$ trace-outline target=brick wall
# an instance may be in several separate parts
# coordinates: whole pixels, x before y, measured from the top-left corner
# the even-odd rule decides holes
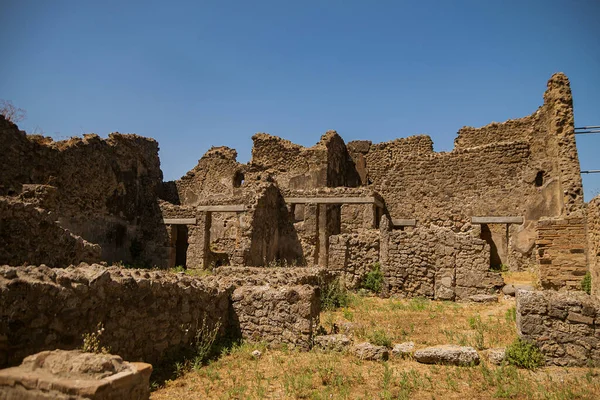
[[[600,299],[600,196],[597,196],[587,204],[587,224],[588,246],[588,264],[592,279],[592,294]]]
[[[561,289],[580,290],[581,281],[587,270],[587,260],[586,256],[587,248],[586,224],[584,218],[561,218],[540,220],[537,228],[536,251],[537,262],[539,267],[539,274],[541,286],[546,289]]]

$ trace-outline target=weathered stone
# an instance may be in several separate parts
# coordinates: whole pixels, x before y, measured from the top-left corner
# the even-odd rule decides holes
[[[483,303],[498,302],[498,296],[496,295],[476,294],[478,295],[469,296],[469,300],[474,302]]]
[[[387,360],[389,357],[389,351],[386,347],[382,346],[377,346],[367,342],[356,344],[352,347],[352,353],[359,358],[365,360],[372,360],[376,361]]]
[[[514,286],[515,290],[519,290],[532,291],[536,290],[534,286],[527,284],[514,284]]]
[[[414,342],[405,342],[403,343],[394,345],[393,349],[392,350],[392,355],[396,356],[405,357],[411,356],[413,354],[415,345]]]
[[[51,398],[66,399],[128,399],[137,400],[148,399],[150,394],[149,380],[152,369],[151,364],[125,362],[119,356],[104,354],[83,353],[79,351],[70,351],[57,350],[46,351],[27,357],[20,366],[6,369],[0,371],[0,398],[15,399],[47,399]]]
[[[506,284],[502,289],[503,294],[514,297],[516,293],[516,289],[514,285],[510,284]]]
[[[341,334],[333,334],[329,335],[322,335],[314,337],[314,346],[326,350],[341,351],[348,347],[352,343],[350,339],[345,335]]]
[[[471,347],[452,345],[440,345],[415,351],[414,356],[415,360],[422,363],[431,364],[439,364],[465,366],[478,364],[480,360],[479,356],[476,350]]]
[[[506,349],[504,348],[493,348],[482,351],[482,353],[487,360],[491,363],[496,365],[500,365],[505,359],[506,353]]]

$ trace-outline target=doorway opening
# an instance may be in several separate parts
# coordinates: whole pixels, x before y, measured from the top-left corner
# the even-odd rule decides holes
[[[187,261],[188,235],[188,227],[185,225],[175,225],[174,227],[176,231],[175,254],[176,252],[175,262],[175,266],[181,266],[186,267]]]
[[[496,270],[500,270],[503,264],[496,244],[493,239],[492,233],[488,225],[489,224],[481,224],[481,230],[480,239],[485,240],[490,246],[490,268]]]

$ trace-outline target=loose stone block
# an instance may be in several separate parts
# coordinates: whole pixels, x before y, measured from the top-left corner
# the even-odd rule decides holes
[[[414,353],[415,360],[422,363],[431,364],[442,364],[449,365],[466,366],[478,364],[480,360],[480,358],[477,352],[474,348],[466,346],[448,345],[440,345],[418,350]]]
[[[84,353],[80,351],[73,351],[55,350],[42,352],[25,358],[21,366],[0,370],[0,398],[13,399],[92,399],[96,400],[121,399],[141,400],[149,399],[150,391],[149,381],[152,370],[151,364],[135,362],[131,363],[122,360],[119,356],[107,354]]]
[[[359,358],[365,360],[380,361],[389,359],[389,351],[386,347],[382,346],[377,346],[372,344],[368,342],[365,342],[354,345],[352,349],[352,353]]]

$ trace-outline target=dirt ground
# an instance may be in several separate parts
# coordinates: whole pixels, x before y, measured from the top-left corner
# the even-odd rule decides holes
[[[216,360],[197,369],[181,373],[179,377],[166,383],[152,393],[152,399],[396,399],[490,399],[495,398],[540,399],[598,399],[600,391],[600,370],[596,368],[570,368],[546,367],[531,371],[507,365],[495,366],[483,359],[479,366],[459,367],[421,364],[409,358],[392,357],[386,362],[363,361],[346,352],[327,352],[316,350],[301,352],[284,348],[271,350],[266,345],[245,343],[227,350]],[[460,303],[431,301],[423,298],[407,299],[383,299],[369,296],[351,295],[349,306],[332,311],[324,311],[321,315],[321,324],[328,332],[337,327],[341,332],[348,327],[355,342],[367,340],[394,344],[413,341],[416,349],[439,344],[471,345],[479,350],[506,346],[516,339],[514,297],[501,296],[499,303]],[[512,283],[529,283],[528,274],[508,274],[506,280]],[[256,359],[251,353],[258,348],[263,355]]]

